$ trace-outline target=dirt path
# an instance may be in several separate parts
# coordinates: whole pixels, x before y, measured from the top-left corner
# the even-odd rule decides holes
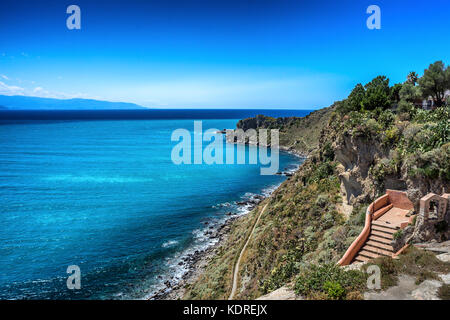
[[[254,232],[258,223],[268,204],[268,202],[263,208],[259,214],[259,215],[244,245],[241,251],[238,259],[235,265],[233,275],[233,284],[231,292],[229,297],[228,300],[232,300],[235,294],[237,287],[238,278],[239,266],[241,259],[248,244],[252,235]]]

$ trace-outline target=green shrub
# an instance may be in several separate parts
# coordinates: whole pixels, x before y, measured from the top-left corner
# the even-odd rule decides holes
[[[399,93],[399,94],[401,101],[399,102],[412,102],[421,97],[421,92],[419,87],[411,83],[404,83]]]
[[[311,174],[308,178],[308,183],[312,183],[317,182],[328,177],[332,175],[334,171],[334,164],[333,164],[329,162],[324,162],[317,166],[316,168]]]
[[[354,126],[353,133],[356,136],[364,137],[369,138],[374,138],[378,136],[382,131],[382,127],[380,125],[375,119],[370,118],[368,119],[363,119],[363,121],[358,125]]]
[[[334,151],[332,147],[330,142],[328,142],[324,145],[322,155],[324,161],[333,161],[334,159]]]
[[[265,294],[277,289],[282,286],[298,272],[298,267],[295,261],[290,260],[273,269],[272,270],[270,276],[266,278],[261,286],[261,291]]]
[[[350,218],[347,222],[348,225],[357,226],[364,226],[366,217],[366,213],[368,205],[366,204],[355,204],[353,207],[352,214],[351,212]]]
[[[327,294],[328,298],[334,300],[340,300],[344,298],[345,298],[346,293],[345,289],[341,286],[339,282],[333,281],[326,281],[323,286],[324,290]]]
[[[413,218],[411,223],[410,224],[410,225],[415,226],[416,224],[417,219],[417,215],[416,214]]]
[[[326,194],[319,194],[319,195],[316,200],[316,204],[320,207],[324,207],[328,204],[329,200],[328,195]]]
[[[420,132],[423,126],[424,125],[422,125],[418,123],[412,123],[406,127],[403,132],[403,135],[407,142],[413,141],[414,138],[417,133]]]
[[[339,299],[344,298],[347,292],[362,289],[366,280],[366,276],[362,271],[351,270],[347,271],[334,264],[325,264],[321,265],[311,265],[303,269],[296,280],[294,288],[296,293],[308,297],[314,297],[314,295],[321,292],[327,294],[330,299]]]
[[[377,119],[380,124],[383,128],[387,128],[391,126],[395,119],[395,117],[394,113],[390,110],[384,110],[378,115]]]
[[[396,240],[400,239],[401,238],[403,234],[403,230],[401,229],[397,231],[393,234],[393,238]]]
[[[401,100],[398,105],[397,112],[400,113],[408,113],[409,115],[414,114],[415,109],[414,105],[410,102],[409,102],[402,100]]]
[[[385,137],[383,142],[391,145],[397,143],[400,138],[400,133],[399,129],[395,126],[393,126],[385,131]]]
[[[399,170],[399,166],[396,162],[396,159],[392,159],[383,158],[381,161],[374,166],[370,168],[370,172],[375,179],[380,182],[384,181],[385,177],[388,176],[395,175],[397,174]]]
[[[433,272],[428,270],[420,270],[416,278],[415,284],[418,285],[422,283],[423,281],[428,280],[439,280],[438,276]]]

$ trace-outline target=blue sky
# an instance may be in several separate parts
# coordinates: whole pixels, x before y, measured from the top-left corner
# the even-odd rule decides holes
[[[308,109],[324,107],[347,96],[352,87],[359,82],[365,83],[380,73],[388,76],[392,83],[403,82],[408,72],[414,70],[421,74],[430,63],[439,60],[450,63],[449,19],[450,1],[444,0],[417,1],[411,0],[383,1],[320,1],[217,0],[99,1],[41,1],[1,0],[0,8],[0,94],[18,94],[64,98],[77,97],[132,102],[149,107],[174,108],[267,108]],[[68,30],[66,26],[66,7],[76,3],[81,9],[81,30]],[[366,7],[376,3],[381,9],[381,30],[369,30],[366,26]]]

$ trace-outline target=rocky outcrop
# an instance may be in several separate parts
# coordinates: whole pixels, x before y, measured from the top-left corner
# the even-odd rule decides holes
[[[426,280],[419,284],[416,284],[414,277],[407,275],[400,275],[398,281],[398,285],[381,292],[373,291],[366,292],[364,295],[364,300],[440,300],[438,293],[439,288],[444,285],[447,284],[445,280],[448,275],[444,275],[438,280]]]
[[[285,125],[298,119],[297,117],[285,117],[275,118],[262,115],[258,115],[255,117],[239,120],[236,126],[238,129],[242,129],[245,131],[249,129],[256,129],[263,128],[267,129],[274,128],[279,128]]]
[[[407,192],[408,198],[413,202],[416,213],[419,211],[419,199],[429,193],[432,192],[439,194],[446,190],[450,190],[450,181],[439,178],[432,179],[423,176],[419,177],[410,176],[406,165],[401,166],[394,172],[388,172],[381,176],[375,176],[373,169],[393,159],[391,150],[375,139],[371,139],[353,136],[348,134],[341,134],[334,132],[324,130],[320,142],[324,144],[330,141],[334,152],[335,160],[339,162],[337,168],[341,182],[343,191],[348,204],[354,205],[358,203],[366,203],[371,201],[387,189],[402,190]]]
[[[261,115],[257,115],[256,117],[244,119],[238,122],[236,128],[245,131],[252,129],[256,130],[261,129],[279,129],[279,144],[280,148],[302,156],[308,156],[311,152],[319,147],[319,139],[321,131],[327,124],[334,107],[329,107],[323,109],[314,111],[304,117],[290,117],[274,118]],[[270,133],[268,136],[270,140]]]
[[[370,173],[370,169],[375,163],[389,154],[389,151],[382,149],[377,141],[368,141],[363,138],[354,136],[344,133],[345,134],[338,133],[327,128],[322,132],[321,141],[324,144],[330,141],[334,154],[334,158],[339,164],[337,167],[342,188],[347,204],[352,205],[373,201],[383,190],[375,185],[372,177]]]
[[[296,294],[293,289],[292,289],[287,286],[284,286],[271,292],[256,299],[257,300],[305,300],[301,296]]]

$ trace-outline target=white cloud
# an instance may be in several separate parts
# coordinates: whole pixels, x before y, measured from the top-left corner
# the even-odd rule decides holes
[[[8,80],[10,79],[7,77],[8,76],[1,74],[3,75],[0,75],[3,79]]]
[[[25,89],[21,87],[17,86],[8,85],[1,81],[0,82],[0,94],[9,95],[24,95],[25,93]]]
[[[72,95],[68,95],[64,93],[58,92],[52,92],[47,90],[42,87],[38,86],[39,87],[35,87],[29,95],[32,96],[46,98],[50,98],[65,99],[74,97]]]
[[[54,98],[55,96],[48,91],[44,89],[41,87],[35,87],[32,92],[33,92],[34,97],[35,96],[49,98]]]
[[[33,88],[26,88],[18,86],[13,85],[9,85],[1,81],[0,82],[0,95],[21,95],[38,97],[45,98],[69,99],[72,98],[85,98],[98,99],[98,97],[91,97],[83,93],[79,93],[69,94],[61,92],[51,91],[47,90],[41,86],[37,86]],[[0,77],[4,78],[1,74]],[[34,81],[31,82],[34,83]]]

